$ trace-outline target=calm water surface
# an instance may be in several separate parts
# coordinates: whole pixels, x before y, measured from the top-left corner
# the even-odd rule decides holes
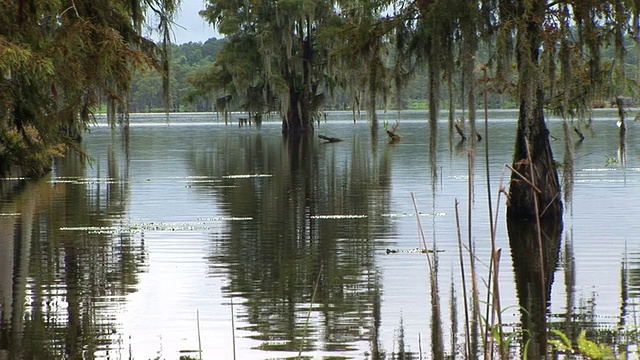
[[[351,122],[350,114],[332,113],[316,133],[343,138],[347,141],[328,145],[316,139],[301,144],[281,136],[279,123],[264,123],[261,129],[221,125],[212,114],[174,114],[168,123],[159,115],[134,115],[128,134],[97,125],[85,136],[84,147],[93,160],[85,166],[74,155],[57,162],[52,175],[38,181],[3,179],[0,219],[0,359],[45,358],[176,359],[202,348],[203,359],[248,359],[285,358],[294,356],[368,358],[375,352],[430,357],[431,323],[429,272],[425,255],[411,250],[422,246],[412,198],[414,192],[427,247],[439,249],[435,256],[447,353],[459,353],[463,342],[462,322],[464,313],[454,205],[457,198],[464,242],[468,235],[468,208],[472,208],[471,233],[479,260],[478,273],[486,280],[490,246],[484,161],[477,159],[471,205],[468,194],[469,144],[449,140],[446,123],[440,123],[434,151],[430,151],[430,136],[425,113],[402,113],[398,130],[404,137],[400,143],[388,144],[383,136],[373,140],[366,120]],[[595,133],[579,144],[572,132],[573,172],[565,174],[570,197],[565,202],[564,232],[552,289],[549,321],[559,327],[569,318],[583,329],[612,330],[636,323],[636,306],[640,292],[640,205],[640,153],[637,123],[628,123],[625,153],[620,152],[615,113],[602,112],[592,123]],[[505,163],[510,163],[515,132],[515,112],[493,112],[489,123],[491,189],[494,207]],[[496,246],[503,248],[499,277],[504,323],[517,332],[520,317],[501,197]],[[561,121],[549,121],[556,160],[564,163],[567,150]],[[484,157],[486,140],[475,151]],[[383,114],[392,122],[399,115]]]

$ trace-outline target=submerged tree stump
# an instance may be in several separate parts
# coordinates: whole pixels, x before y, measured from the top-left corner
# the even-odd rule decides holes
[[[322,135],[318,135],[319,138],[325,140],[330,143],[341,142],[346,140],[343,139],[334,137],[330,137]]]
[[[544,27],[541,19],[545,19],[546,1],[522,2],[521,12],[516,31],[516,39],[517,65],[519,74],[518,83],[518,99],[520,104],[515,146],[513,158],[513,169],[509,190],[509,200],[507,208],[507,219],[537,219],[558,220],[562,218],[563,208],[561,199],[559,178],[550,143],[550,139],[544,116],[545,92],[544,82],[539,75],[544,65],[540,58],[543,39],[540,35]]]
[[[547,128],[540,108],[533,121],[526,119],[521,110],[516,139],[513,167],[515,171],[511,175],[509,190],[509,200],[507,206],[507,219],[534,219],[538,217],[542,219],[561,219],[563,211],[559,179],[549,140],[549,132]]]
[[[579,141],[584,141],[585,137],[581,131],[576,127],[574,126],[573,128],[577,135],[578,135],[579,139]]]
[[[398,142],[401,140],[402,136],[390,131],[391,130],[386,130],[386,132],[389,138],[389,142],[394,143]]]
[[[467,138],[464,132],[464,131],[460,125],[456,122],[453,124],[456,130],[462,141],[465,141]]]

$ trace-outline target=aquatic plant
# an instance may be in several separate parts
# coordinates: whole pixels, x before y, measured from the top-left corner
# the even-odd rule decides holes
[[[612,348],[605,344],[599,344],[587,339],[586,334],[586,330],[582,330],[576,340],[575,344],[561,331],[552,329],[550,333],[556,335],[557,339],[550,339],[549,342],[554,352],[576,355],[581,355],[591,359],[615,359],[616,357]]]

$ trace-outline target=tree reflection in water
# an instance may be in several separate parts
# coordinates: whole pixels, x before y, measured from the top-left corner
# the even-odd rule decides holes
[[[322,144],[310,137],[286,137],[280,145],[275,142],[263,142],[259,134],[231,139],[233,146],[224,141],[218,142],[212,153],[192,153],[190,163],[193,175],[218,178],[231,174],[264,174],[268,171],[271,176],[229,180],[223,184],[205,183],[197,190],[211,195],[228,210],[228,216],[253,218],[256,225],[250,227],[244,222],[230,222],[230,238],[220,240],[219,251],[210,256],[211,266],[224,272],[230,281],[225,289],[226,295],[242,299],[241,319],[263,350],[310,351],[350,351],[358,341],[370,342],[371,357],[378,358],[383,355],[377,340],[380,323],[381,282],[374,255],[375,239],[382,239],[393,230],[393,224],[383,214],[389,211],[390,172],[389,149],[385,147],[379,159],[376,145],[369,148],[358,136],[341,143]]]
[[[527,357],[531,359],[537,359],[545,357],[547,353],[547,313],[550,300],[552,284],[559,258],[562,228],[562,222],[540,222],[540,232],[535,222],[526,220],[516,220],[510,219],[507,223],[508,233],[516,284],[516,288],[521,314],[521,324],[523,331],[523,341],[522,348],[527,350]]]
[[[91,358],[105,356],[118,349],[113,312],[125,295],[135,290],[139,274],[147,262],[145,246],[127,233],[114,234],[96,229],[112,227],[114,219],[123,213],[128,197],[128,181],[122,178],[121,171],[128,175],[128,162],[121,168],[113,146],[108,155],[106,173],[101,173],[99,165],[93,170],[85,166],[76,155],[71,154],[57,162],[54,175],[35,181],[23,181],[23,188],[3,189],[0,205],[0,213],[13,215],[0,217],[0,358],[27,359]],[[70,228],[83,229],[74,231],[66,230]]]

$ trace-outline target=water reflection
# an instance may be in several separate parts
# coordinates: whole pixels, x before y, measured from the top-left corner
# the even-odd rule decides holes
[[[380,325],[381,281],[373,250],[382,244],[375,242],[393,231],[393,224],[381,214],[389,212],[389,200],[391,163],[388,146],[374,162],[366,140],[356,136],[343,143],[320,144],[314,139],[302,137],[287,137],[280,143],[263,141],[260,134],[219,141],[214,152],[191,153],[189,162],[193,176],[218,178],[230,174],[269,174],[273,177],[235,178],[222,184],[205,183],[196,190],[211,196],[213,201],[219,201],[232,217],[250,217],[258,223],[252,227],[237,221],[230,224],[230,237],[221,241],[218,252],[211,254],[209,260],[214,272],[224,272],[229,281],[224,291],[235,303],[242,302],[244,311],[239,314],[254,339],[260,341],[259,349],[290,351],[351,351],[358,342],[368,342],[372,358],[381,358],[378,329]],[[231,146],[229,142],[241,141],[241,146]]]
[[[181,116],[181,124],[166,126],[164,116],[144,115],[131,122],[130,152],[126,134],[98,128],[87,135],[86,144],[95,160],[90,168],[71,158],[57,164],[54,176],[41,182],[24,182],[17,191],[4,190],[0,208],[0,215],[0,296],[2,303],[0,349],[1,357],[70,358],[74,356],[124,358],[131,352],[136,359],[163,358],[178,359],[181,350],[197,348],[196,313],[200,314],[204,358],[231,358],[231,298],[234,304],[238,358],[283,358],[303,354],[316,357],[429,358],[433,342],[429,287],[423,253],[385,254],[385,248],[410,249],[416,248],[416,221],[410,195],[414,191],[422,210],[427,241],[443,251],[434,255],[442,301],[442,325],[446,356],[460,356],[464,342],[461,300],[470,295],[461,289],[453,212],[454,198],[464,202],[470,180],[483,184],[484,171],[471,172],[465,144],[451,154],[444,126],[437,141],[431,140],[424,114],[402,113],[402,142],[388,145],[386,138],[373,139],[367,124],[352,124],[349,119],[323,123],[323,133],[338,134],[347,141],[328,145],[313,139],[282,139],[279,126],[264,125],[261,130],[214,125],[206,115]],[[626,141],[628,156],[625,168],[605,164],[605,155],[615,155],[619,145],[615,120],[598,121],[598,136],[574,145],[572,157],[573,195],[561,261],[547,255],[543,281],[538,260],[514,256],[514,273],[501,266],[500,291],[504,325],[519,324],[522,314],[511,311],[519,302],[539,312],[525,324],[539,330],[544,319],[550,329],[560,329],[573,340],[584,329],[589,339],[619,345],[630,332],[615,332],[622,327],[632,328],[640,290],[640,250],[636,243],[638,204],[632,195],[638,192],[637,135],[631,122]],[[477,250],[481,293],[489,250],[485,190],[469,194],[469,217],[463,215],[462,229],[469,229],[470,248]],[[511,160],[515,119],[502,113],[491,124],[491,178],[499,178],[502,164]],[[177,224],[139,234],[101,233],[100,227],[115,227],[128,220],[137,225],[153,223]],[[472,354],[482,353],[477,327],[471,327]],[[504,226],[498,226],[497,247],[509,246]],[[560,138],[563,131],[561,121],[550,122],[550,131]],[[549,251],[560,242],[547,232]],[[544,301],[541,288],[554,295],[553,302]],[[179,229],[182,223],[199,224],[196,229]],[[546,320],[538,315],[549,308],[554,312]],[[557,154],[570,151],[557,141]],[[516,227],[512,241],[524,238]],[[563,271],[552,272],[554,260]],[[565,285],[550,287],[554,278]]]
[[[562,228],[562,222],[540,222],[540,229],[535,222],[509,220],[507,226],[519,305],[521,312],[521,323],[523,331],[523,338],[522,349],[526,350],[526,358],[535,359],[546,357],[547,349],[547,312],[551,297],[551,289],[559,258]]]
[[[99,230],[113,226],[112,219],[122,213],[127,203],[128,188],[118,168],[118,162],[114,154],[110,151],[105,176],[89,176],[89,171],[78,157],[70,154],[55,165],[56,173],[38,181],[21,181],[21,187],[2,190],[0,209],[0,358],[17,359],[89,359],[107,355],[118,350],[113,313],[124,296],[136,290],[137,275],[146,264],[145,248],[128,234],[116,235]]]

